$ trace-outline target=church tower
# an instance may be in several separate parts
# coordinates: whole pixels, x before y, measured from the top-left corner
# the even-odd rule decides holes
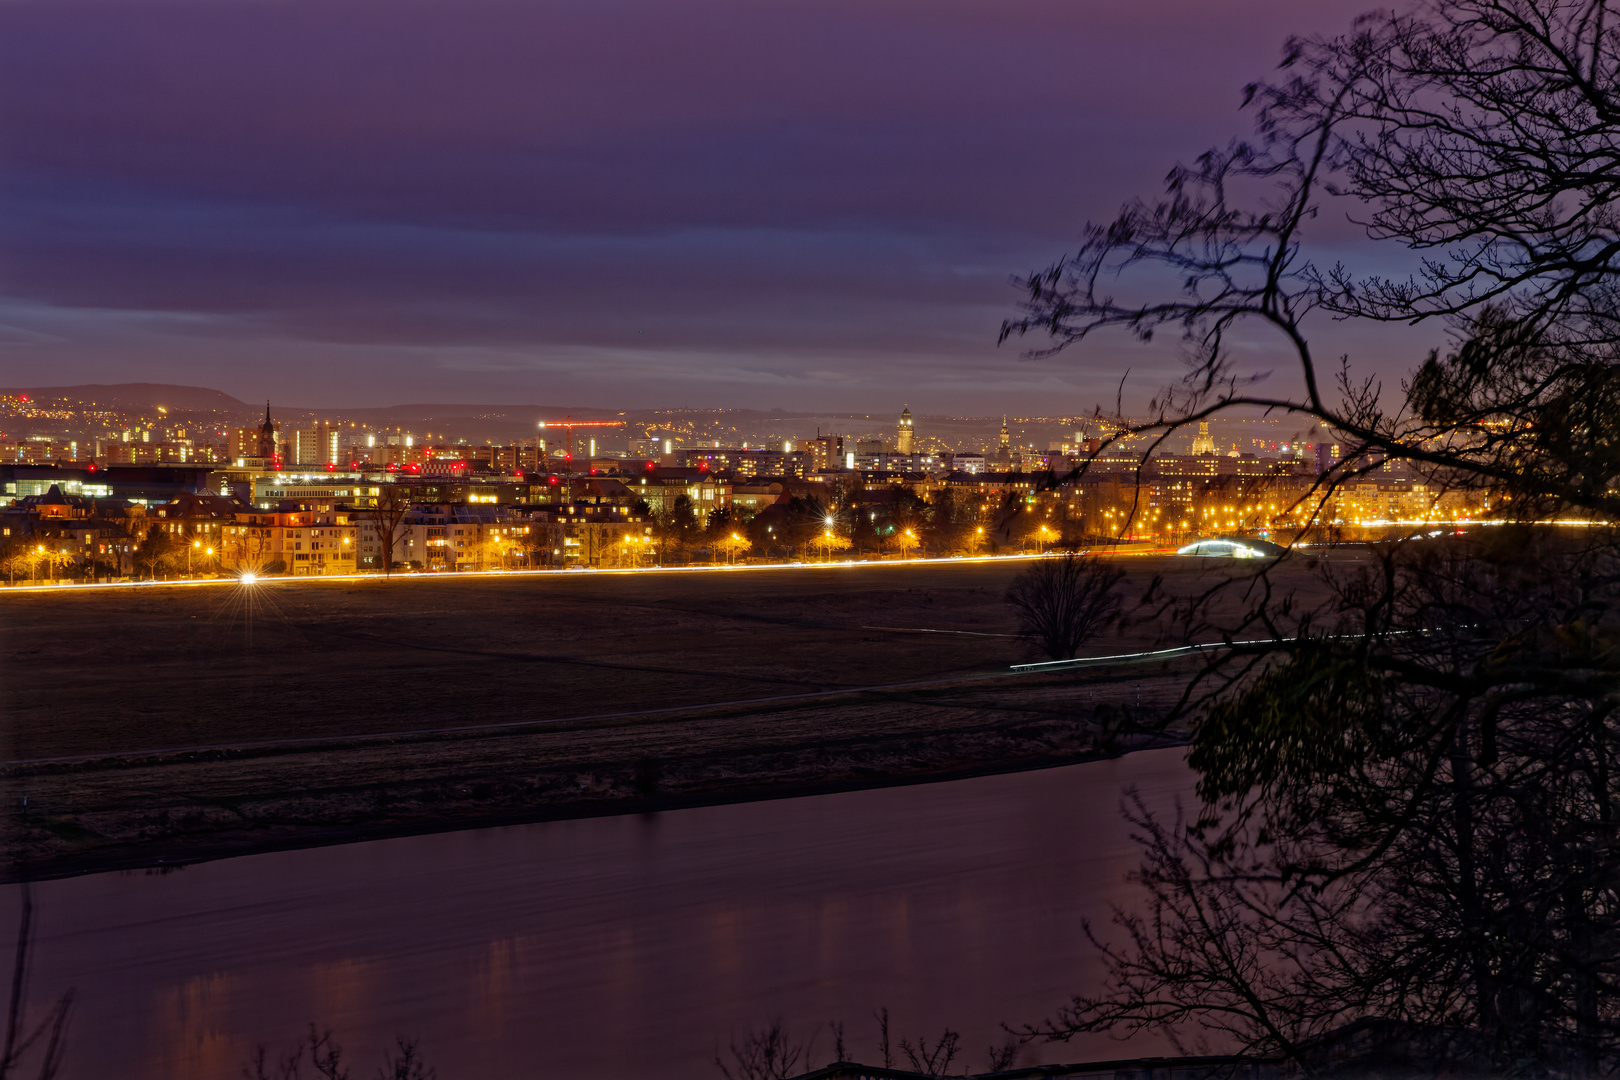
[[[1210,433],[1208,421],[1199,422],[1198,434],[1193,440],[1191,446],[1191,454],[1196,455],[1217,453],[1215,443]]]
[[[1010,442],[1010,434],[1007,417],[1004,415],[1000,431],[997,451],[993,459],[999,471],[1010,471],[1012,464],[1012,458]]]
[[[277,441],[277,433],[270,416],[270,404],[267,400],[265,419],[259,430],[257,452],[256,456],[268,460],[278,456]]]
[[[903,409],[898,422],[896,445],[896,453],[903,455],[909,455],[915,453],[913,419],[908,406]]]

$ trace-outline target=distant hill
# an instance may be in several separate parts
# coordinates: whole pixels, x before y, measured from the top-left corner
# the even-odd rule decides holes
[[[506,441],[534,436],[537,420],[560,420],[568,416],[585,420],[618,419],[620,414],[600,408],[533,405],[457,403],[418,403],[366,408],[309,408],[274,399],[271,404],[273,418],[283,427],[302,427],[321,421],[340,420],[378,428],[397,427],[451,439],[465,438],[471,441]],[[245,424],[262,415],[264,404],[244,402],[218,390],[201,387],[148,383],[132,383],[0,388],[0,394],[25,395],[39,402],[60,400],[96,404],[143,414],[161,406],[170,414],[206,415],[222,425]]]
[[[255,407],[217,390],[199,387],[146,383],[92,384],[72,386],[0,388],[0,394],[25,394],[37,400],[63,399],[110,404],[114,407],[136,409],[162,406],[172,411],[242,413]]]
[[[636,426],[699,425],[718,424],[714,431],[696,437],[756,440],[780,436],[782,424],[802,417],[805,437],[824,420],[830,430],[886,431],[891,419],[849,415],[834,417],[784,410],[679,408],[616,410],[577,406],[504,403],[414,403],[356,408],[306,407],[277,399],[270,401],[273,418],[284,431],[324,421],[340,421],[377,429],[399,428],[439,439],[502,443],[535,437],[538,420],[624,420],[627,428],[597,433],[615,447]],[[0,394],[26,394],[37,401],[95,402],[115,409],[148,414],[160,405],[172,416],[183,414],[223,427],[254,424],[263,416],[264,402],[246,402],[212,388],[154,383],[124,383],[0,388]],[[40,421],[41,430],[59,430],[55,421]],[[853,429],[848,421],[859,420]]]
[[[474,422],[520,423],[532,428],[539,419],[560,420],[569,415],[577,419],[616,419],[620,414],[607,409],[519,404],[486,404],[420,403],[380,407],[300,410],[314,414],[340,416],[347,420],[376,423],[439,424]]]

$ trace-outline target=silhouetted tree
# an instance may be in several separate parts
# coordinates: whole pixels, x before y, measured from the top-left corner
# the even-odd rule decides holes
[[[1070,553],[1033,562],[1009,587],[1006,599],[1015,607],[1022,638],[1052,660],[1072,659],[1081,647],[1118,615],[1122,603],[1115,589],[1124,576],[1118,566],[1092,555]]]
[[[172,535],[161,526],[154,524],[149,527],[136,552],[136,562],[146,570],[149,577],[155,580],[171,566],[175,555],[175,546]]]
[[[372,506],[360,513],[370,523],[379,543],[381,551],[381,568],[385,576],[390,576],[394,563],[394,548],[398,531],[411,506],[409,489],[394,485],[385,484],[380,489]]]
[[[664,562],[670,549],[682,547],[687,544],[698,528],[693,503],[689,496],[681,494],[674,499],[669,509],[655,516],[652,524],[654,537],[659,547],[660,562]]]
[[[1123,432],[1149,435],[1148,453],[1180,426],[1250,405],[1320,424],[1342,451],[1320,483],[1329,489],[1395,459],[1436,487],[1480,490],[1503,517],[1530,523],[1572,512],[1598,525],[1576,537],[1525,526],[1479,540],[1399,539],[1348,576],[1320,567],[1328,602],[1303,606],[1268,569],[1212,588],[1180,612],[1189,637],[1204,628],[1237,643],[1188,688],[1187,703],[1202,711],[1191,754],[1203,807],[1191,822],[1157,820],[1137,807],[1149,907],[1115,915],[1122,942],[1097,931],[1113,981],[1030,1033],[1062,1038],[1075,1032],[1204,1024],[1255,1053],[1306,1057],[1311,1040],[1356,1017],[1400,1025],[1430,1059],[1497,1072],[1594,1074],[1620,1052],[1620,727],[1620,542],[1620,230],[1614,148],[1620,144],[1620,14],[1611,0],[1428,0],[1409,14],[1370,14],[1344,37],[1290,41],[1282,81],[1248,87],[1257,133],[1172,172],[1167,196],[1088,230],[1078,254],[1024,280],[1025,307],[1003,334],[1047,333],[1053,352],[1109,328],[1181,331],[1191,354],[1190,373]],[[1306,323],[1314,313],[1381,321],[1447,320],[1457,344],[1428,356],[1392,401],[1375,381],[1320,370]],[[1356,200],[1368,234],[1422,256],[1411,278],[1362,277],[1308,258],[1307,233],[1330,193]],[[1291,355],[1297,392],[1268,390],[1229,344],[1251,324],[1277,336]],[[1210,615],[1234,586],[1252,598],[1234,619]],[[1141,295],[1117,301],[1115,279],[1142,270]],[[1155,271],[1169,269],[1185,291],[1165,296]]]

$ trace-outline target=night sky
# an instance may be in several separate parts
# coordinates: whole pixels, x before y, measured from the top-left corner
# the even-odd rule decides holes
[[[518,401],[605,407],[730,406],[865,410],[907,403],[920,412],[1080,412],[1112,390],[1127,365],[1143,398],[1174,370],[1171,349],[1144,350],[1120,336],[1037,365],[994,338],[1017,298],[1006,279],[1060,256],[1088,218],[1107,218],[1129,195],[1155,193],[1168,166],[1247,129],[1240,87],[1273,71],[1288,33],[1344,30],[1365,2],[1253,0],[927,0],[436,0],[46,0],[0,4],[0,384],[142,381],[190,383],[311,406],[380,405],[409,401]],[[1405,368],[1420,350],[1412,337],[1347,337],[1356,360]],[[1327,235],[1355,254],[1349,229]]]

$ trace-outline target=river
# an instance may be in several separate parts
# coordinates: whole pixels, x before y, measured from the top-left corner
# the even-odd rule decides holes
[[[948,782],[745,804],[457,832],[237,858],[163,874],[108,873],[35,885],[41,925],[33,961],[35,1001],[71,986],[78,992],[65,1077],[140,1080],[234,1079],[254,1045],[289,1046],[312,1020],[332,1029],[360,1077],[370,1077],[396,1032],[415,1037],[442,1080],[519,1077],[715,1079],[714,1051],[751,1025],[781,1017],[801,1037],[820,1029],[812,1064],[831,1059],[830,1021],[842,1021],[852,1057],[876,1059],[875,1008],[889,1008],[894,1038],[937,1035],[947,1024],[962,1033],[967,1055],[955,1067],[981,1071],[999,1023],[1037,1020],[1097,978],[1099,967],[1080,926],[1083,916],[1106,924],[1110,902],[1130,898],[1123,877],[1136,858],[1117,807],[1127,785],[1161,808],[1191,787],[1181,750],[1159,750],[1096,763]],[[1117,1056],[1159,1048],[1095,1040],[1027,1051],[1021,1062]],[[9,941],[19,893],[8,888],[0,908]]]

